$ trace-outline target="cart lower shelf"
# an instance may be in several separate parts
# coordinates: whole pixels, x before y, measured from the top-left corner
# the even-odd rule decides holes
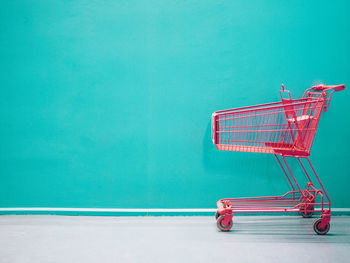
[[[326,234],[330,228],[330,204],[323,202],[323,192],[315,189],[310,190],[308,188],[303,191],[290,191],[283,195],[277,196],[254,197],[236,198],[230,198],[220,199],[217,203],[217,211],[215,216],[217,220],[217,226],[222,231],[228,231],[232,228],[233,222],[232,220],[233,214],[242,213],[298,213],[305,218],[310,218],[316,213],[321,213],[321,217],[314,222],[313,228],[316,233],[322,235]]]

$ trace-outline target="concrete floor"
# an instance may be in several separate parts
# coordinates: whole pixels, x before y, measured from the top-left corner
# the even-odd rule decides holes
[[[214,216],[208,217],[113,217],[18,215],[0,216],[0,262],[46,262],[141,262],[145,263],[170,262],[307,262],[349,262],[350,254],[350,217],[346,216],[332,217],[331,230],[327,236],[316,236],[312,229],[312,223],[316,218],[306,219],[295,216],[239,216],[234,218],[233,231],[224,233],[217,231]]]

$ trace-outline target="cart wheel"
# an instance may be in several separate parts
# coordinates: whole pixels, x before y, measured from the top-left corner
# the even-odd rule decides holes
[[[318,219],[314,222],[313,227],[314,231],[319,235],[323,235],[327,234],[330,228],[330,224],[328,223],[324,228],[320,228],[320,225],[322,221],[321,217],[320,219]]]
[[[310,218],[313,216],[314,210],[313,212],[313,208],[312,206],[312,211],[309,211],[305,213],[304,210],[305,206],[304,206],[300,208],[299,213],[303,218]]]
[[[217,220],[217,227],[222,231],[228,231],[231,229],[233,222],[232,224],[232,220],[230,220],[228,225],[223,225],[222,223],[225,217],[225,215],[220,215]]]
[[[217,211],[215,215],[216,221],[220,215],[218,211]]]

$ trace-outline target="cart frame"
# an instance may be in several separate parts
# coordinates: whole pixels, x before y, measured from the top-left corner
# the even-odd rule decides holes
[[[305,218],[310,217],[315,213],[321,213],[321,217],[315,221],[313,227],[315,232],[322,235],[327,233],[330,229],[331,211],[331,201],[320,179],[309,158],[321,113],[328,110],[333,93],[345,89],[345,85],[333,85],[329,86],[322,84],[307,89],[301,99],[292,99],[289,91],[285,89],[282,83],[281,102],[270,103],[213,112],[212,117],[212,140],[218,150],[269,153],[274,155],[289,183],[291,190],[283,195],[275,196],[236,198],[226,198],[218,200],[216,216],[218,228],[222,231],[231,230],[233,213],[276,213],[297,212]],[[296,158],[307,179],[306,188],[301,188],[288,163],[286,158]],[[318,183],[320,190],[315,187],[314,180]]]

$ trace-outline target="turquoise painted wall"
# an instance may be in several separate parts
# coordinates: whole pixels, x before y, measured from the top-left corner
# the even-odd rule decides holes
[[[212,144],[210,136],[210,115],[214,110],[277,101],[281,82],[290,90],[295,98],[301,96],[304,89],[315,83],[337,84],[344,83],[350,88],[350,1],[164,1],[158,0],[136,1],[82,1],[11,0],[1,2],[0,17],[0,122],[0,207],[37,206],[64,207],[165,208],[214,208],[217,199],[224,197],[275,194],[284,193],[289,187],[272,155],[268,155],[217,151]],[[332,198],[334,207],[350,207],[348,192],[350,185],[349,90],[335,95],[329,111],[322,116],[311,157]],[[299,171],[293,162],[292,167]]]

